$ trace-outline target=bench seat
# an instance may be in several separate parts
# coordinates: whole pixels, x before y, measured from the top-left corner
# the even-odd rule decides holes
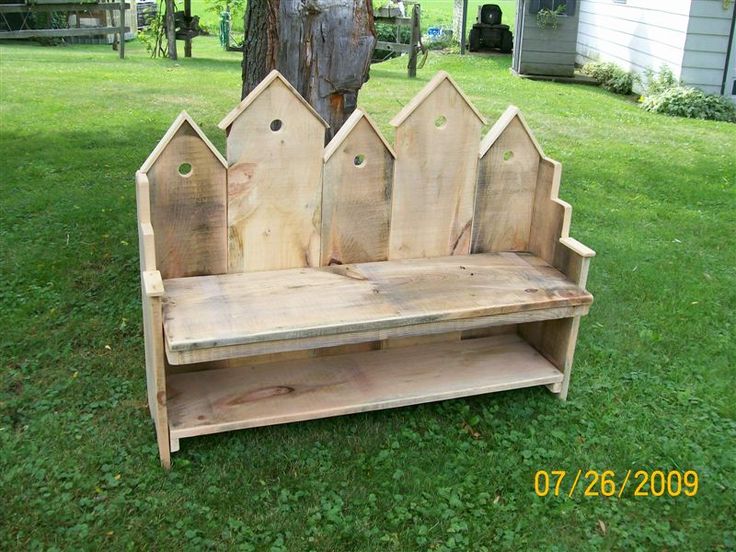
[[[169,279],[164,281],[163,317],[166,355],[171,364],[186,364],[292,350],[356,343],[388,338],[466,330],[482,327],[571,317],[586,314],[593,297],[559,271],[532,254],[506,252],[408,260],[387,261],[322,267]]]

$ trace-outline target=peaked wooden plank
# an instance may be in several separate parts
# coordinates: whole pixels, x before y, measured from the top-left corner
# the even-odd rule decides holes
[[[441,84],[448,82],[455,90],[459,96],[465,103],[465,104],[476,116],[484,126],[487,122],[483,116],[465,94],[450,75],[444,71],[439,71],[419,93],[391,120],[390,124],[396,127],[400,126]]]
[[[516,106],[510,106],[481,142],[471,252],[528,251],[537,183],[537,175],[543,154]]]
[[[276,70],[272,70],[255,89],[232,110],[223,119],[218,125],[221,130],[227,130],[243,111],[244,111],[277,79],[291,91],[295,97],[323,124],[326,129],[330,126],[327,123],[320,115],[299,93],[280,72]]]
[[[188,123],[199,137],[207,146],[215,157],[220,161],[223,166],[227,165],[225,159],[187,112],[183,110],[177,117],[165,134],[151,153],[139,170],[141,173],[147,173],[174,137],[179,129],[184,123]]]
[[[355,110],[337,133],[325,148],[324,161],[327,162],[330,158],[340,147],[343,143],[350,135],[356,125],[362,121],[364,121],[369,125],[373,132],[380,140],[394,159],[396,156],[392,147],[381,132],[373,119],[364,111],[358,107]]]
[[[483,157],[504,131],[514,119],[518,119],[518,121],[524,128],[534,147],[537,151],[540,157],[545,157],[545,155],[519,108],[513,105],[509,105],[502,115],[488,132],[481,142],[480,153],[480,157]]]
[[[428,257],[469,253],[477,161],[477,150],[483,118],[447,74],[441,71],[391,122],[396,126],[396,159],[389,257],[393,259]]]
[[[387,260],[388,249],[394,162],[394,152],[368,115],[360,109],[356,109],[326,148],[324,157],[321,247],[321,265],[352,263]]]
[[[321,187],[322,157],[326,124],[280,74],[273,72],[220,124],[227,129],[228,191],[228,272],[240,272],[318,266],[320,253]]]
[[[155,236],[155,251],[156,265],[163,278],[169,278],[226,273],[227,264],[226,185],[226,169],[224,159],[186,112],[182,112],[177,118],[142,167],[140,173],[148,177],[150,220]]]

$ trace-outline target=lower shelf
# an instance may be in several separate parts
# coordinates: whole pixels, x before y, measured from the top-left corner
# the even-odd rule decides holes
[[[516,334],[492,337],[282,362],[249,366],[245,360],[240,367],[169,375],[167,404],[172,441],[186,437],[416,404],[506,390],[561,382],[564,375]]]

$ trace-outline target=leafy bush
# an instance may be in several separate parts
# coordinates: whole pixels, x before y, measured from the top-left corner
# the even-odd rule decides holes
[[[729,100],[719,95],[709,94],[695,88],[677,85],[658,93],[645,97],[642,103],[642,108],[648,111],[683,117],[721,121],[736,123],[736,106]]]
[[[593,62],[583,66],[582,73],[594,78],[603,88],[617,94],[628,95],[632,93],[634,78],[632,74],[618,67],[616,64],[608,62]]]
[[[559,16],[564,14],[566,10],[566,4],[561,4],[553,9],[544,8],[539,10],[536,15],[536,21],[539,28],[550,28],[553,30],[557,30],[559,23]]]
[[[644,77],[643,81],[645,85],[645,89],[644,96],[650,96],[660,94],[669,89],[680,86],[680,83],[674,75],[672,71],[667,65],[663,65],[660,69],[658,73],[656,73],[651,69],[646,69],[644,72]]]
[[[712,120],[736,123],[736,105],[721,95],[708,94],[698,89],[682,85],[676,78],[669,67],[663,65],[657,74],[651,70],[645,71],[645,90],[642,100],[642,108],[648,111],[670,115],[691,118]]]

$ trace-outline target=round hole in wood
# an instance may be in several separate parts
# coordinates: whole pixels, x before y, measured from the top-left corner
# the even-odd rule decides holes
[[[187,177],[191,175],[193,170],[192,165],[189,163],[183,163],[179,165],[178,170],[179,174],[183,177]]]
[[[508,161],[512,159],[513,157],[513,151],[509,150],[508,150],[504,152],[503,157],[504,161]]]
[[[439,129],[444,129],[447,124],[447,119],[444,115],[440,115],[435,121],[435,126]]]
[[[273,132],[277,132],[282,129],[283,125],[283,122],[279,119],[273,119],[270,124],[270,128]]]
[[[365,166],[366,160],[365,155],[363,154],[359,154],[354,157],[353,162],[356,167],[360,168],[364,166]]]

